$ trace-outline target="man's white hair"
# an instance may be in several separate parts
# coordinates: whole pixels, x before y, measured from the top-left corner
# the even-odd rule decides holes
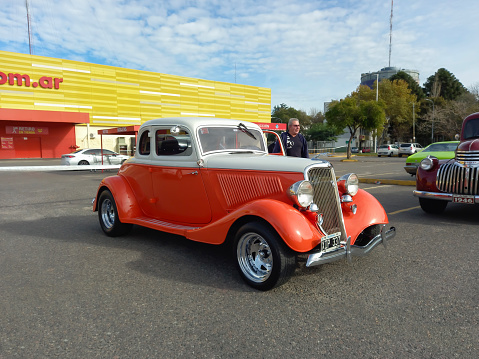
[[[290,127],[292,123],[292,122],[297,121],[298,121],[299,124],[299,120],[296,118],[290,118],[288,123],[288,127]]]

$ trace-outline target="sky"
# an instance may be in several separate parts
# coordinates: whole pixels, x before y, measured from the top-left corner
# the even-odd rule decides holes
[[[33,40],[32,54],[37,55],[217,81],[271,88],[272,107],[282,104],[310,113],[324,110],[324,102],[342,99],[356,89],[360,82],[361,73],[374,72],[388,66],[420,71],[420,86],[440,68],[446,68],[467,88],[479,85],[479,27],[476,20],[479,13],[479,1],[475,0],[395,0],[393,6],[391,55],[389,59],[391,0],[166,0],[28,0]],[[0,50],[29,54],[29,42],[25,0],[0,0]]]

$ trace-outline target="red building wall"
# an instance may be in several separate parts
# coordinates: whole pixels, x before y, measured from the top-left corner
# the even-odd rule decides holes
[[[0,109],[0,159],[25,158],[60,158],[62,154],[69,153],[75,149],[76,140],[75,135],[75,124],[80,123],[88,123],[89,119],[89,114],[52,111],[20,110],[9,109]]]

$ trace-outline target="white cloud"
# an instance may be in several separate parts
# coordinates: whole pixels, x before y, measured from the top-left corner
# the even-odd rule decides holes
[[[357,87],[361,73],[378,70],[389,63],[389,28],[390,2],[373,0],[266,0],[259,2],[255,0],[226,1],[222,0],[176,0],[164,1],[142,0],[29,0],[34,34],[33,50],[35,54],[214,80],[232,82],[236,79],[245,84],[272,88],[272,106],[282,103],[301,109],[323,108],[323,102],[344,97]],[[479,82],[479,71],[475,63],[479,52],[474,41],[479,34],[475,19],[479,4],[476,0],[463,0],[459,6],[448,0],[427,1],[423,0],[403,0],[395,3],[394,11],[391,66],[420,70],[421,82],[441,67],[447,68],[466,86]],[[0,26],[0,49],[8,51],[28,52],[28,38],[24,3],[16,0],[0,0],[3,16]]]

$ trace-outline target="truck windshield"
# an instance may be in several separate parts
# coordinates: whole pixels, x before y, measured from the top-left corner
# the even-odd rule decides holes
[[[249,151],[265,151],[263,136],[261,132],[255,129],[249,129],[234,127],[207,126],[198,129],[198,133],[199,143],[203,153],[221,151],[225,151],[229,152],[234,151],[240,152]]]
[[[479,118],[475,118],[470,120],[465,123],[464,128],[464,139],[466,140],[468,139],[479,138]]]

